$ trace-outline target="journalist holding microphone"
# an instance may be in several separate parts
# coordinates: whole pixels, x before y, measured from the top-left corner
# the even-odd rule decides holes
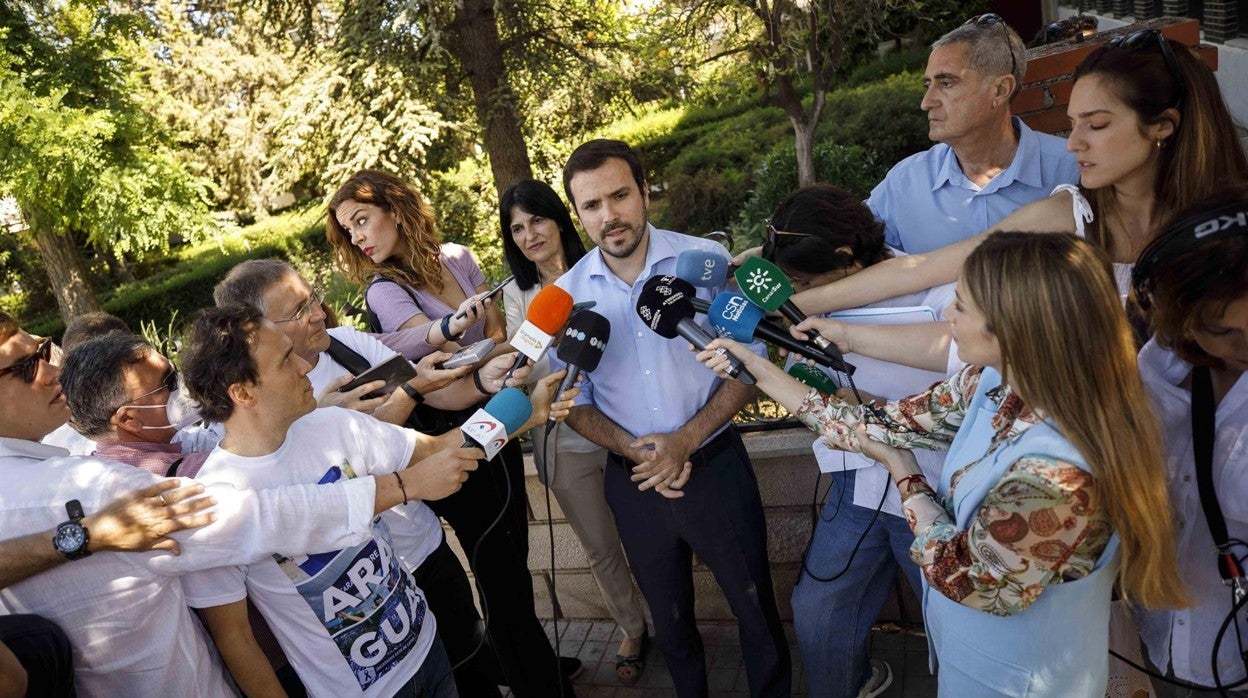
[[[653,227],[648,220],[648,190],[637,152],[620,141],[594,140],[577,147],[564,168],[564,187],[585,231],[597,246],[555,282],[578,300],[595,299],[595,310],[611,323],[611,339],[595,370],[587,374],[568,420],[569,426],[610,451],[605,476],[605,493],[634,573],[653,614],[656,644],[664,653],[678,696],[708,696],[705,653],[695,622],[692,556],[695,552],[715,576],[737,618],[750,693],[755,696],[788,696],[791,686],[790,659],[773,592],[761,500],[747,452],[730,419],[756,394],[754,389],[737,381],[721,381],[699,367],[680,342],[657,335],[635,309],[653,277],[675,274],[679,254],[684,250],[723,251],[713,243]],[[719,289],[704,289],[707,299]]]
[[[1185,603],[1175,567],[1174,545],[1156,422],[1135,367],[1135,350],[1106,257],[1088,243],[1066,234],[1000,233],[988,237],[966,260],[949,317],[965,369],[922,393],[872,409],[854,407],[810,389],[729,340],[718,340],[698,357],[715,370],[725,363],[715,349],[723,346],[756,373],[760,387],[836,446],[861,452],[885,465],[901,494],[903,511],[916,536],[910,554],[924,574],[923,608],[942,696],[1101,696],[1106,688],[1110,599],[1116,583],[1121,596],[1146,609]],[[909,448],[948,449],[939,482],[927,482]],[[817,327],[820,320],[809,320],[801,329]]]

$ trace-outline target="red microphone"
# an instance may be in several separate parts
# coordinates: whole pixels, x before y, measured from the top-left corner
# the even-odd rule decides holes
[[[574,304],[574,300],[568,292],[557,286],[551,285],[540,290],[530,303],[526,318],[510,341],[511,345],[521,353],[507,374],[508,379],[513,372],[523,366],[526,358],[535,362],[540,360],[555,338],[560,332],[571,316]]]

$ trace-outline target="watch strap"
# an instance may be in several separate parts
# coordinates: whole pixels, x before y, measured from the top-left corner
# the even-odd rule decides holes
[[[80,521],[84,516],[84,512],[79,500],[75,499],[71,499],[66,504],[66,508],[67,514],[70,520],[76,523]]]
[[[422,404],[425,400],[424,396],[417,390],[408,383],[402,383],[399,388],[408,395],[417,405]]]

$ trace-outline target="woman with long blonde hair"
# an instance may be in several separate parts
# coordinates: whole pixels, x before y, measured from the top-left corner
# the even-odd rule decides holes
[[[1156,421],[1136,370],[1134,342],[1122,310],[1108,260],[1094,246],[1069,234],[1001,233],[989,236],[965,261],[954,306],[946,310],[965,369],[921,394],[877,406],[855,407],[807,388],[734,342],[715,340],[698,358],[717,371],[726,360],[714,350],[724,346],[756,375],[760,387],[836,446],[862,452],[885,465],[901,493],[904,511],[917,537],[910,553],[924,574],[924,614],[943,696],[1100,696],[1106,689],[1110,600],[1115,585],[1130,602],[1149,608],[1181,605],[1187,600],[1176,578],[1174,545]],[[949,449],[939,483],[927,483],[909,448]]]

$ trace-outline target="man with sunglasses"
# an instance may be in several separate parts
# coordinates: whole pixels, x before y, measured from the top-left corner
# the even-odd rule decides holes
[[[928,114],[930,138],[940,144],[898,162],[865,202],[885,225],[887,244],[909,254],[922,253],[966,239],[985,230],[1021,206],[1048,196],[1057,185],[1078,182],[1077,166],[1063,139],[1033,131],[1010,113],[1010,102],[1021,87],[1026,67],[1025,49],[1017,34],[995,14],[986,14],[971,19],[934,42],[924,76],[925,93],[920,106]]]
[[[65,450],[38,443],[69,417],[59,382],[59,369],[48,362],[50,346],[40,344],[0,311],[0,479],[0,529],[13,545],[43,545],[25,560],[4,559],[0,567],[14,583],[0,591],[0,614],[33,613],[52,619],[65,631],[74,647],[77,691],[91,695],[169,695],[234,696],[218,658],[205,643],[205,636],[186,607],[179,575],[187,571],[252,562],[274,553],[307,554],[358,543],[371,535],[373,516],[407,499],[397,478],[358,478],[342,483],[251,491],[220,485],[207,486],[210,521],[162,522],[202,511],[206,503],[184,498],[198,493],[201,486],[172,492],[151,474],[126,465],[93,457],[69,456]],[[177,552],[117,553],[99,546],[106,505],[137,490],[149,541],[144,547]],[[403,473],[408,495],[421,490],[428,476],[421,467]],[[189,534],[179,527],[206,524]],[[51,565],[61,555],[69,564]]]

